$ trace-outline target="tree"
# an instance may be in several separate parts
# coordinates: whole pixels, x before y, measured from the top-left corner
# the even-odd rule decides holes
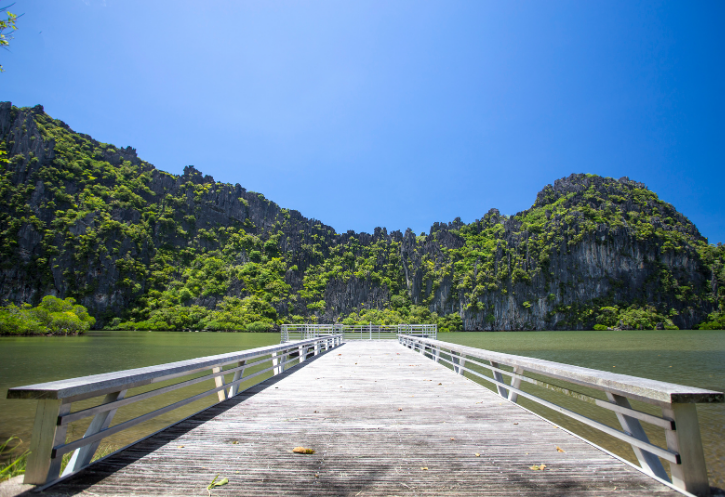
[[[14,38],[5,34],[4,35],[4,31],[9,29],[12,30],[17,30],[16,24],[17,16],[7,10],[11,6],[1,7],[0,10],[0,16],[4,16],[6,18],[2,19],[0,17],[0,47],[6,48],[9,44],[9,41]],[[4,71],[2,65],[0,65],[0,72]]]

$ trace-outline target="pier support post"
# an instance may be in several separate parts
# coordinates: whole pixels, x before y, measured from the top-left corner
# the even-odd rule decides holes
[[[680,454],[681,464],[669,464],[672,476],[672,483],[677,487],[699,496],[709,496],[709,484],[695,403],[673,403],[667,407],[663,407],[663,415],[675,420],[675,430],[665,430],[668,449]]]

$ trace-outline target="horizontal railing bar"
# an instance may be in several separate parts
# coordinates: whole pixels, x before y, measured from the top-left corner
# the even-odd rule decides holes
[[[301,345],[324,341],[327,337],[319,337],[291,344],[289,343],[229,353],[117,372],[106,373],[71,379],[19,387],[15,387],[8,390],[7,398],[33,398],[60,399],[65,401],[76,400],[101,395],[105,393],[141,386],[157,381],[161,378],[168,379],[170,376],[222,366],[238,361],[253,359],[276,352],[292,351]]]
[[[528,393],[520,389],[486,376],[459,364],[456,364],[457,367],[491,383],[505,388],[542,405],[590,426],[621,440],[629,443],[666,460],[676,464],[680,464],[680,455],[657,446],[640,440],[630,435],[582,415],[567,409]],[[453,365],[453,362],[441,357],[440,359]]]
[[[103,412],[119,408],[166,393],[190,386],[238,371],[239,370],[250,368],[263,363],[271,361],[271,358],[266,358],[259,361],[216,373],[207,375],[182,382],[135,395],[124,399],[103,404],[79,411],[64,415],[58,417],[58,425],[61,426]]]
[[[419,343],[424,344],[484,360],[492,361],[511,367],[521,367],[531,372],[600,390],[606,391],[652,404],[666,406],[672,403],[716,403],[725,402],[725,395],[719,392],[620,374],[602,371],[545,360],[496,352],[464,346],[456,346],[446,342],[418,337],[412,337]]]
[[[547,389],[599,407],[630,416],[653,425],[666,429],[675,430],[674,420],[657,416],[637,410],[624,407],[605,400],[595,398],[580,392],[541,381],[536,379],[481,363],[467,356],[466,362],[474,364],[503,374]]]

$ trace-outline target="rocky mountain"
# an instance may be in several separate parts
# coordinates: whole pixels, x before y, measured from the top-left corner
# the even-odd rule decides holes
[[[101,143],[46,115],[42,107],[18,108],[3,101],[0,114],[0,300],[36,303],[45,295],[70,296],[88,308],[100,327],[154,329],[266,330],[281,322],[437,322],[442,329],[490,330],[693,327],[720,309],[725,299],[725,248],[709,244],[687,218],[639,182],[576,173],[542,189],[531,208],[508,217],[493,209],[474,222],[435,223],[426,235],[375,228],[374,233],[335,233],[332,228],[236,185],[219,183],[189,165],[179,177],[163,172],[138,157],[135,150]]]

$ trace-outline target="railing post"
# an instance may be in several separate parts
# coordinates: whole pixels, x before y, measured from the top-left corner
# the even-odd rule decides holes
[[[514,388],[519,389],[521,385],[521,378],[511,377],[511,386]],[[514,391],[510,390],[508,396],[508,400],[514,403],[517,403],[518,393]],[[512,371],[516,374],[523,375],[525,370],[517,365]]]
[[[228,394],[228,398],[235,396],[239,391],[240,383],[233,384],[229,389]],[[235,382],[243,377],[244,369],[235,372],[232,381]],[[242,360],[237,363],[237,367],[243,366],[246,364],[246,360]]]
[[[89,465],[101,441],[97,441],[75,450],[69,462],[63,472],[62,477],[71,474]],[[115,409],[100,413],[95,416],[84,434],[83,439],[108,428],[117,410],[118,409]],[[107,394],[103,400],[102,404],[113,402],[124,398],[127,390],[120,390],[122,391]],[[62,456],[57,458],[60,464]]]
[[[437,363],[439,363],[440,355],[440,346],[436,346],[435,348],[434,357],[434,361]]]
[[[500,396],[504,397],[504,398],[508,399],[509,394],[508,390],[500,385],[497,385],[497,390]],[[494,379],[499,382],[505,383],[502,373],[496,371],[492,371]],[[490,365],[495,368],[500,368],[499,363],[493,361],[489,361]]]
[[[39,485],[57,478],[60,469],[61,457],[52,458],[52,450],[54,446],[64,443],[68,425],[57,426],[58,416],[70,413],[71,404],[57,399],[42,399],[38,402],[29,451],[23,483]]]
[[[279,358],[277,352],[272,352],[271,355],[272,359],[273,371],[273,375],[277,375],[280,374],[279,365]]]
[[[677,487],[699,496],[709,496],[709,485],[696,408],[695,403],[674,403],[662,409],[664,416],[675,420],[675,430],[665,430],[667,445],[670,451],[677,452],[680,456],[681,464],[669,464],[672,476],[672,483]]]
[[[214,378],[216,388],[217,387],[223,387],[225,384],[224,377],[225,376],[221,375]],[[225,389],[222,389],[217,392],[218,398],[220,402],[226,400],[226,393]],[[220,366],[212,368],[212,373],[214,374],[221,373],[223,368]]]
[[[289,357],[289,350],[284,350],[286,351],[282,351],[279,355],[279,371],[280,373],[284,372],[284,371],[286,367],[286,362]]]
[[[304,362],[306,353],[306,346],[299,346],[298,349],[299,363],[300,363]]]
[[[464,371],[461,367],[465,364],[465,360],[463,355],[458,353],[451,350],[450,353],[453,365],[453,369],[455,373],[462,376],[464,375]]]
[[[315,341],[314,344],[314,356],[317,356],[319,353],[320,346],[319,345],[319,341]]]

